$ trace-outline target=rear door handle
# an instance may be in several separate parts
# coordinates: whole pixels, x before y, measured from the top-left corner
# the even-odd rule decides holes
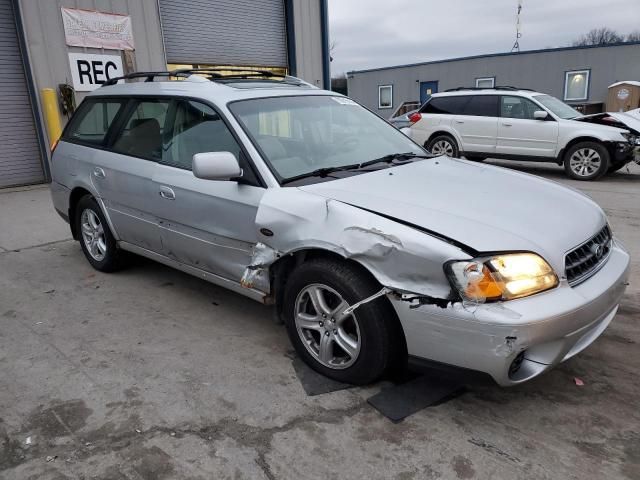
[[[465,122],[461,120],[455,120],[455,123],[459,124],[463,124]]]
[[[94,178],[95,177],[100,179],[104,179],[106,176],[105,172],[102,168],[98,167],[95,167],[93,171]]]
[[[175,192],[170,188],[165,186],[161,186],[159,190],[159,195],[163,198],[169,200],[175,200]]]

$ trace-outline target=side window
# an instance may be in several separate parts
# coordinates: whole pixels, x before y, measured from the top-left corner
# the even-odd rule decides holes
[[[534,103],[527,99],[522,97],[508,96],[502,96],[501,99],[501,108],[500,106],[501,117],[519,119],[528,119],[533,120],[535,111],[541,108],[537,106]]]
[[[243,169],[243,179],[252,184],[258,184],[252,169],[244,155],[240,146],[220,116],[209,106],[199,102],[188,100],[178,100],[176,104],[175,113],[172,123],[165,135],[165,142],[163,154],[160,163],[187,170],[191,170],[193,156],[198,153],[227,151],[234,154]]]
[[[138,102],[125,123],[124,127],[115,140],[112,149],[119,153],[143,158],[156,161],[161,160],[163,155],[163,135],[165,131],[165,123],[170,103],[169,100],[147,100]]]
[[[421,113],[442,114],[452,114],[459,115],[463,114],[464,108],[471,96],[447,96],[445,97],[434,97],[421,109]]]
[[[166,150],[160,163],[184,169],[191,170],[193,155],[197,153],[228,151],[239,157],[240,147],[218,114],[210,106],[194,101],[182,100],[177,102],[174,121],[167,139]]]
[[[94,145],[103,145],[107,133],[117,114],[120,110],[125,102],[120,100],[97,99],[84,101],[78,113],[73,118],[68,128],[65,132],[65,139],[82,143]]]
[[[464,114],[470,116],[497,117],[498,113],[498,96],[494,95],[473,95],[464,108]]]

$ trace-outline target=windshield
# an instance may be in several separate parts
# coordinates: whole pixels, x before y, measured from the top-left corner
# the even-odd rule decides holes
[[[582,114],[576,110],[560,100],[552,96],[548,95],[537,95],[533,97],[541,104],[557,116],[563,119],[571,119],[582,116]]]
[[[396,129],[377,116],[348,98],[316,95],[265,98],[239,101],[229,105],[230,109],[243,126],[277,177],[282,180],[318,170],[363,163],[377,158],[401,152],[424,156],[425,151]]]

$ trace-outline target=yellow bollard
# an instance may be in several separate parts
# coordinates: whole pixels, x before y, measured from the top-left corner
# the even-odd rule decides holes
[[[41,94],[43,105],[43,110],[46,127],[50,142],[50,147],[53,149],[61,135],[62,131],[57,96],[55,90],[50,88],[44,88],[41,90]]]

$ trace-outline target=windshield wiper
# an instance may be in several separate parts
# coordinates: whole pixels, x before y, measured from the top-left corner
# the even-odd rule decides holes
[[[404,153],[396,153],[387,155],[365,162],[361,163],[359,166],[360,168],[365,167],[379,163],[391,163],[396,160],[420,158],[433,158],[435,155],[425,155],[415,154],[411,152],[406,152]]]
[[[312,177],[319,177],[323,178],[334,172],[356,170],[379,163],[391,163],[396,160],[420,158],[433,158],[433,155],[425,155],[415,154],[411,152],[404,153],[396,153],[387,155],[368,161],[356,164],[331,167],[324,167],[309,172],[286,178],[280,182],[283,185],[300,179]]]

